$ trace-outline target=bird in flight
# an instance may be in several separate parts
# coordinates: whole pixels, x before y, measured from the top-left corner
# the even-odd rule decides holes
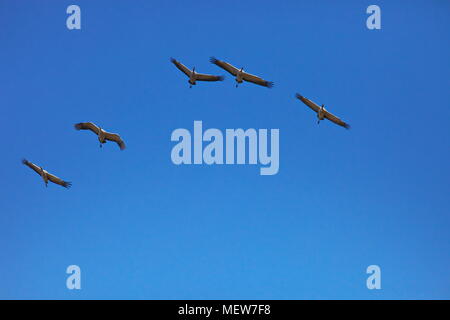
[[[108,132],[97,126],[94,123],[90,122],[86,122],[82,123],[78,123],[74,125],[75,129],[78,130],[89,130],[96,134],[100,143],[100,147],[102,147],[102,144],[106,143],[107,141],[111,141],[116,142],[121,150],[125,150],[125,144],[124,142],[118,134]]]
[[[338,125],[348,129],[350,128],[350,125],[343,121],[342,120],[325,109],[324,105],[322,103],[322,106],[318,106],[317,104],[310,100],[297,93],[295,96],[310,108],[317,113],[318,123],[319,124],[321,120],[325,119],[325,118],[333,122]]]
[[[191,70],[178,61],[171,57],[170,61],[180,70],[189,77],[188,81],[191,89],[193,85],[196,85],[196,81],[223,81],[225,77],[221,76],[220,76],[205,74],[195,72],[195,67]]]
[[[52,174],[51,174],[42,168],[32,163],[25,159],[24,158],[21,162],[32,169],[41,176],[44,182],[46,187],[47,187],[49,181],[62,186],[66,188],[70,188],[71,186],[71,182],[68,182],[63,180]]]
[[[238,84],[243,83],[241,82],[246,81],[269,88],[273,87],[273,82],[269,81],[267,81],[257,76],[248,73],[243,71],[243,68],[239,69],[228,63],[217,59],[215,57],[211,57],[210,62],[220,67],[236,77],[235,79],[236,81],[236,87],[238,87]]]

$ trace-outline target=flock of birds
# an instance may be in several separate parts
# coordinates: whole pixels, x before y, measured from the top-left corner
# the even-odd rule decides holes
[[[83,123],[78,123],[74,125],[76,130],[89,130],[96,134],[99,142],[100,142],[100,147],[108,141],[116,142],[121,150],[125,150],[125,143],[118,134],[108,132],[91,122],[85,122]],[[26,159],[22,159],[22,163],[27,166],[34,170],[38,175],[40,175],[44,182],[47,188],[49,181],[66,188],[71,188],[71,182],[65,181],[50,173],[45,170],[41,167],[31,162]]]
[[[235,77],[236,87],[244,81],[252,83],[269,88],[273,87],[273,82],[267,81],[262,78],[244,71],[243,68],[238,68],[227,62],[219,60],[214,57],[210,57],[210,62],[223,69]],[[82,122],[74,125],[76,130],[89,130],[96,134],[101,146],[108,141],[116,142],[121,151],[125,149],[125,143],[118,134],[108,132],[91,122]],[[297,92],[296,97],[316,113],[319,125],[321,120],[327,119],[334,123],[347,129],[351,127],[345,122],[325,109],[323,104],[320,106],[298,93]],[[197,73],[194,68],[191,70],[181,63],[173,58],[169,60],[190,79],[188,81],[191,88],[198,81],[208,81],[212,82],[224,80],[224,76]],[[47,187],[49,181],[66,188],[70,188],[72,184],[48,172],[41,167],[23,158],[22,163],[30,168],[40,175]]]
[[[250,82],[262,86],[269,88],[273,87],[273,82],[264,80],[263,78],[257,76],[246,72],[241,67],[240,69],[227,62],[211,57],[210,62],[218,66],[228,72],[235,77],[236,87],[244,81]],[[297,93],[296,97],[306,105],[312,109],[317,114],[318,122],[319,124],[321,120],[327,119],[338,125],[339,125],[349,130],[350,126],[339,118],[325,109],[324,105],[320,106],[308,99]],[[173,58],[170,58],[171,62],[190,79],[188,81],[191,87],[196,84],[196,81],[224,81],[224,76],[213,75],[200,73],[195,72],[195,67],[191,70],[180,62]]]

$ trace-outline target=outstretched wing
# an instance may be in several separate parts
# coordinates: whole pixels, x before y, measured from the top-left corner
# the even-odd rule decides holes
[[[105,135],[105,137],[107,140],[116,142],[121,150],[124,150],[125,148],[126,147],[124,142],[119,135],[114,133],[110,133],[106,132]]]
[[[192,71],[185,66],[180,62],[178,61],[173,58],[171,58],[170,61],[180,70],[189,77],[191,76],[192,72]]]
[[[325,111],[325,117],[329,120],[347,129],[350,129],[350,125],[346,123],[336,116],[332,114],[326,110]]]
[[[218,76],[206,74],[202,74],[196,73],[195,75],[195,79],[199,81],[223,81],[224,79],[224,77],[222,76]]]
[[[263,86],[270,88],[273,87],[273,82],[267,81],[257,76],[247,73],[244,72],[242,76],[243,79],[249,82],[250,82]]]
[[[78,123],[74,125],[75,129],[78,130],[89,130],[93,132],[97,135],[98,135],[100,130],[94,123],[90,122],[86,122],[82,123]]]
[[[300,100],[314,111],[317,113],[318,112],[320,108],[317,104],[297,93],[296,95],[296,99],[297,98]]]
[[[215,57],[211,57],[210,60],[210,62],[220,67],[225,70],[231,74],[235,76],[238,74],[239,70],[235,67],[228,63],[217,59]]]
[[[25,165],[29,167],[34,170],[34,171],[40,175],[41,175],[40,170],[40,168],[36,165],[32,163],[25,159],[24,160],[23,158],[22,163]]]
[[[48,179],[52,182],[56,184],[60,185],[66,188],[70,188],[72,184],[73,183],[65,181],[54,175],[49,173],[47,173]]]

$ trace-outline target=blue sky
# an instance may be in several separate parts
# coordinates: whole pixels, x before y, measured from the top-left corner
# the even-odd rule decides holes
[[[2,137],[0,219],[0,299],[450,299],[450,251],[449,144],[450,2],[446,1],[226,1],[169,2],[165,1],[24,1],[0,0],[0,112]],[[276,176],[260,176],[259,165],[174,165],[170,159],[172,130],[179,128],[193,129],[193,120],[202,120],[204,128],[280,129],[280,170]],[[275,82],[275,88],[269,89],[246,83],[235,89],[233,77],[208,62],[211,55]],[[100,149],[94,135],[73,130],[73,123],[90,120],[113,132],[120,132],[128,147],[122,152],[110,142]],[[353,125],[349,131],[325,121],[318,125],[314,113],[293,97],[298,92],[322,105]],[[186,77],[168,61],[172,56],[201,72],[226,75],[222,83],[200,83],[190,90]],[[52,184],[47,189],[37,175],[19,162],[24,157],[74,184],[70,191]],[[65,269],[72,264],[81,266],[82,290],[67,290]],[[66,9],[71,3],[81,6],[82,30],[66,29]],[[366,29],[366,8],[373,3],[381,7],[382,30]],[[382,274],[382,290],[366,289],[366,267],[379,264]]]

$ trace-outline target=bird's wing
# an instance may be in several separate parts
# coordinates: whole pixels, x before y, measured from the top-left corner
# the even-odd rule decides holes
[[[319,111],[320,107],[316,104],[310,100],[297,93],[296,95],[296,99],[297,98],[300,100],[314,111],[317,113]]]
[[[202,74],[196,73],[195,76],[196,80],[201,81],[223,81],[224,79],[224,77],[222,76],[218,76],[206,74]]]
[[[70,188],[72,184],[69,182],[65,181],[54,175],[49,173],[47,173],[48,179],[52,182],[56,184],[60,185],[66,188]]]
[[[225,70],[231,74],[235,76],[238,74],[239,70],[235,67],[228,63],[217,59],[215,57],[211,57],[210,60],[210,62],[220,67]]]
[[[105,137],[107,140],[116,142],[121,150],[124,150],[125,148],[125,144],[124,142],[118,134],[113,133],[105,132]]]
[[[100,130],[94,123],[90,122],[85,122],[83,123],[78,123],[74,125],[75,129],[78,130],[89,130],[93,132],[98,135]]]
[[[325,111],[325,117],[329,120],[347,129],[351,128],[350,127],[350,125],[346,123],[336,116],[332,114],[326,110]]]
[[[24,160],[23,158],[22,163],[26,165],[32,169],[37,173],[40,175],[41,175],[40,170],[40,168],[36,165],[32,163],[25,159]]]
[[[189,77],[191,76],[192,72],[192,71],[185,66],[180,62],[174,59],[174,58],[170,58],[171,62],[180,70]]]
[[[273,82],[267,81],[257,76],[247,73],[244,72],[242,76],[243,79],[249,82],[250,82],[263,86],[270,88],[273,86]]]

